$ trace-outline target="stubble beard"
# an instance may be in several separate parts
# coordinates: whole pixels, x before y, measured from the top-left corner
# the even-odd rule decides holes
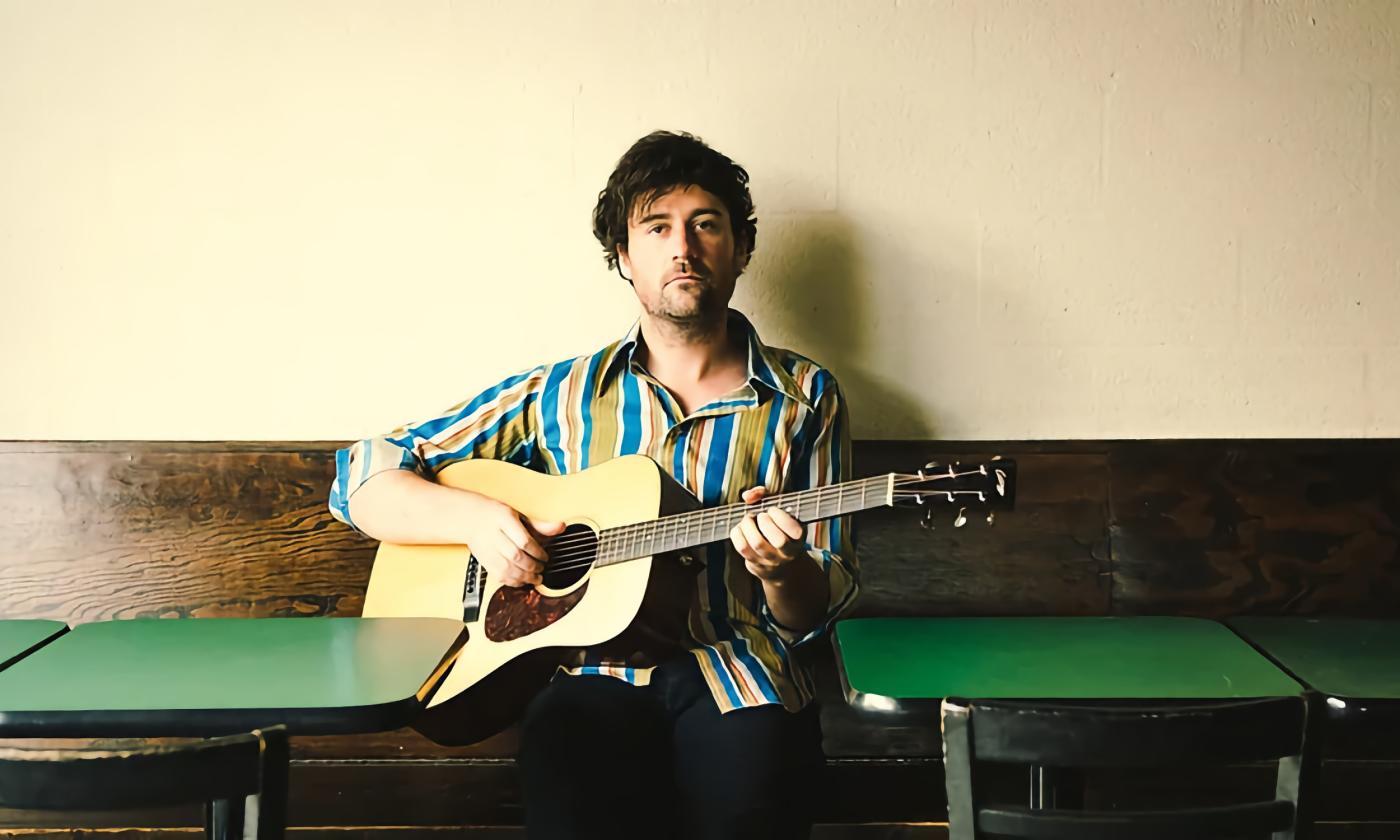
[[[690,336],[706,335],[714,331],[726,315],[726,307],[719,302],[715,288],[711,286],[712,280],[707,279],[701,282],[699,289],[694,293],[668,287],[662,289],[660,299],[646,309],[652,318],[666,323],[679,334]]]

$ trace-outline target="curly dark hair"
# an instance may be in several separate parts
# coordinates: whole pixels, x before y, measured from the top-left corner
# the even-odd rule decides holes
[[[753,252],[756,233],[756,220],[745,169],[695,136],[684,132],[656,131],[638,140],[621,158],[600,194],[593,213],[593,233],[603,247],[609,270],[617,268],[617,247],[628,243],[628,220],[634,208],[642,213],[659,197],[677,187],[697,186],[718,197],[726,206],[736,241],[747,259]]]

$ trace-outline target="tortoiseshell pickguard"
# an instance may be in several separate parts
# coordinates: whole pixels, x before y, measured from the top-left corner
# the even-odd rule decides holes
[[[556,622],[574,608],[582,598],[588,587],[588,582],[584,582],[579,588],[566,595],[558,597],[544,596],[533,587],[502,587],[493,594],[487,608],[484,624],[487,638],[498,643],[524,637]]]

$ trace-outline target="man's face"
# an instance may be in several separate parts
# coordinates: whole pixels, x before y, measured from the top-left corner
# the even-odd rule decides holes
[[[619,248],[619,263],[630,278],[644,310],[654,317],[682,324],[700,324],[723,316],[745,261],[738,249],[729,215],[722,201],[697,186],[673,189],[657,198],[649,207],[635,207],[628,224],[628,246]]]

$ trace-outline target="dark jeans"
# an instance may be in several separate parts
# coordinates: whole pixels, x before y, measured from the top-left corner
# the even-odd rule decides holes
[[[796,715],[775,704],[720,713],[692,655],[686,655],[656,668],[649,686],[637,687],[607,676],[558,676],[534,699],[524,714],[518,761],[522,775],[528,835],[533,840],[566,840],[570,838],[721,838],[725,840],[806,838],[810,829],[812,804],[819,799],[822,762],[820,725],[815,703]]]

